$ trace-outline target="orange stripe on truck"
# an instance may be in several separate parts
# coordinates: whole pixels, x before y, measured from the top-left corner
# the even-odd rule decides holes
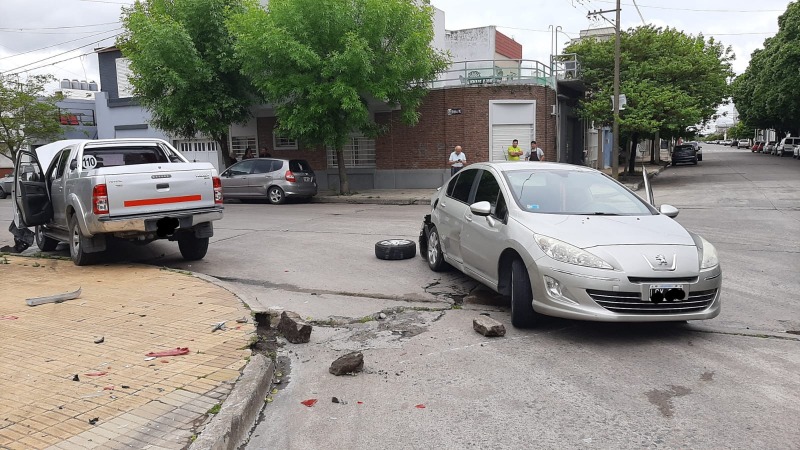
[[[124,207],[131,207],[155,205],[176,203],[180,203],[198,201],[202,200],[202,195],[190,195],[188,196],[184,196],[160,198],[143,199],[124,201]]]

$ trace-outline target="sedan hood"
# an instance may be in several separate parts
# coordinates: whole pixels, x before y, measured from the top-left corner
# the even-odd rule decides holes
[[[633,216],[601,216],[538,214],[528,213],[521,215],[520,222],[535,233],[545,235],[571,244],[584,249],[601,246],[634,245],[680,245],[695,246],[694,241],[688,231],[673,219],[663,215]]]

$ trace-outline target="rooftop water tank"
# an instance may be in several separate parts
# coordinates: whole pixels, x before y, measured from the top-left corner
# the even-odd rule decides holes
[[[78,79],[73,79],[71,82],[71,88],[74,89],[80,89],[80,81],[76,80]]]
[[[69,79],[62,79],[60,83],[60,87],[63,89],[69,89],[71,88],[71,84]]]
[[[87,81],[85,80],[81,80],[80,85],[81,90],[89,90],[89,86]]]
[[[89,90],[92,91],[98,91],[98,86],[97,82],[93,81],[89,81],[88,86],[89,84]]]

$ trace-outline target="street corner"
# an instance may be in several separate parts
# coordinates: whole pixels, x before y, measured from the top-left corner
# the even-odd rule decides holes
[[[53,445],[90,447],[122,442],[140,448],[150,445],[181,449],[194,440],[203,424],[220,408],[250,359],[255,326],[249,311],[233,293],[186,272],[132,264],[78,267],[68,260],[7,256],[0,256],[0,275],[4,281],[0,298],[0,354],[4,355],[0,372],[0,448],[46,448]]]

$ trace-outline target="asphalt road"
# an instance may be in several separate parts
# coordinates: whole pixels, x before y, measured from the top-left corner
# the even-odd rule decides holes
[[[697,166],[671,167],[653,180],[656,202],[672,204],[681,210],[677,220],[716,245],[723,268],[723,313],[714,320],[677,325],[597,324],[553,319],[534,331],[511,328],[507,302],[482,290],[478,284],[453,272],[435,275],[420,257],[403,261],[380,261],[374,257],[374,242],[391,236],[416,239],[426,206],[227,204],[225,218],[216,227],[207,259],[190,264],[181,260],[175,243],[159,242],[145,247],[115,246],[108,261],[130,260],[198,271],[226,280],[255,308],[283,307],[315,320],[337,319],[338,326],[316,326],[310,344],[284,346],[277,356],[289,365],[272,403],[268,404],[247,448],[632,448],[798,448],[800,436],[800,294],[800,161],[705,144],[703,161]],[[353,377],[333,377],[327,370],[331,361],[350,350],[364,351],[366,372]],[[489,340],[472,331],[472,319],[482,311],[506,324],[508,335]],[[0,200],[0,227],[7,228],[11,203]],[[313,397],[320,401],[310,409],[299,402]],[[369,320],[379,310],[387,312],[387,320]],[[472,291],[461,309],[450,309]],[[332,403],[333,396],[347,403]]]

